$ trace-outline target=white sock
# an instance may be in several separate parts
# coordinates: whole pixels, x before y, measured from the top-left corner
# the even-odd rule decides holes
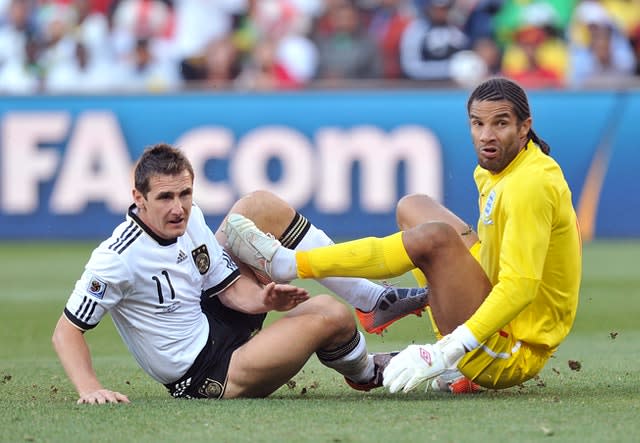
[[[295,255],[295,251],[282,246],[280,246],[272,257],[271,266],[271,276],[274,281],[279,282],[289,282],[297,278],[297,267]]]
[[[344,355],[334,359],[333,354],[348,350],[348,347],[352,346],[353,342],[345,344],[345,349],[338,349],[327,352],[320,351],[316,352],[322,364],[335,370],[349,379],[357,383],[365,383],[370,381],[375,375],[375,366],[373,360],[373,356],[367,353],[366,343],[363,333],[358,331],[353,340],[357,342],[353,348]]]
[[[379,297],[383,292],[385,288],[381,285],[366,279],[360,278],[330,277],[316,280],[354,307],[366,312],[373,309]],[[326,246],[334,244],[330,237],[323,231],[311,224],[309,229],[295,249],[302,251],[318,247]],[[293,279],[297,274],[297,269],[295,269],[295,254],[293,255],[294,275]],[[274,262],[280,251],[280,249],[274,256]],[[291,260],[287,258],[284,260]]]

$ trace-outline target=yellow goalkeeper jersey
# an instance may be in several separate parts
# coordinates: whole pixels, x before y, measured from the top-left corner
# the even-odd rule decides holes
[[[553,351],[570,331],[576,314],[581,276],[581,242],[570,191],[560,167],[553,158],[543,153],[535,143],[530,142],[501,173],[493,174],[478,166],[473,174],[479,193],[479,209],[478,232],[480,243],[478,259],[493,285],[493,289],[480,307],[466,323],[480,343],[499,330],[510,322],[515,339]]]

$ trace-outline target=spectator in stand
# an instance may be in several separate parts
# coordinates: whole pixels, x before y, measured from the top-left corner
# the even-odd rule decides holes
[[[559,88],[564,86],[566,73],[568,68],[568,49],[565,41],[559,37],[560,31],[557,24],[558,20],[554,9],[542,3],[533,3],[522,14],[523,21],[515,31],[514,41],[506,46],[502,64],[502,73],[528,89],[539,88]]]
[[[243,89],[266,91],[290,89],[296,89],[302,86],[278,59],[277,54],[277,42],[267,39],[259,42],[254,48],[251,59],[251,63],[245,66],[239,77],[237,84]]]
[[[410,0],[380,0],[379,4],[372,12],[368,28],[368,33],[378,45],[378,50],[381,56],[382,68],[382,77],[386,79],[398,79],[404,76],[400,63],[400,43],[403,32],[413,18],[414,14],[414,9]]]
[[[470,47],[469,39],[451,20],[450,14],[453,4],[453,0],[426,0],[424,8],[424,15],[416,18],[411,22],[402,35],[400,50],[400,58],[402,69],[407,77],[418,80],[452,80],[450,66],[453,55]]]
[[[490,77],[501,76],[501,52],[496,43],[491,37],[484,37],[476,39],[471,50],[458,51],[452,58],[450,65],[450,71],[452,78],[457,84],[466,88],[472,89],[482,82],[489,79]]]
[[[233,82],[239,74],[241,65],[238,51],[232,40],[231,35],[227,35],[219,38],[214,39],[207,44],[202,52],[187,58],[180,62],[180,68],[181,76],[187,87],[214,89],[227,89],[233,87]]]
[[[495,41],[495,31],[493,23],[495,16],[505,2],[505,0],[468,0],[465,5],[468,10],[463,14],[464,18],[464,23],[463,30],[470,40],[472,46],[475,46],[477,41],[481,39],[490,39]]]
[[[95,0],[72,0],[71,4],[75,11],[76,16],[74,25],[72,31],[76,40],[80,41],[85,49],[76,49],[76,56],[78,51],[86,50],[88,59],[103,61],[108,64],[115,63],[115,58],[111,41],[110,26],[106,14],[94,9]]]
[[[316,73],[318,56],[316,47],[307,36],[310,30],[311,20],[304,9],[299,9],[305,4],[297,5],[293,0],[251,0],[245,15],[240,18],[238,27],[234,33],[233,40],[242,57],[242,71],[237,85],[242,88],[267,90],[299,88],[310,81]]]
[[[474,41],[472,49],[484,63],[487,69],[487,76],[499,76],[501,73],[502,53],[496,42],[493,38],[487,36],[478,38]]]
[[[582,87],[596,84],[613,86],[623,81],[633,78],[636,62],[635,55],[629,39],[622,33],[608,12],[600,3],[593,1],[584,1],[576,9],[570,34],[571,38],[570,54],[571,68],[568,79],[569,85],[573,87]]]
[[[106,93],[117,89],[121,86],[117,83],[119,77],[117,73],[120,70],[118,65],[112,65],[106,62],[104,58],[95,58],[94,53],[89,50],[87,46],[78,40],[75,47],[75,57],[67,62],[58,64],[52,67],[47,73],[44,83],[44,89],[50,93]]]
[[[241,12],[236,0],[180,0],[173,2],[174,18],[172,44],[178,63],[199,62],[203,61],[207,54],[211,49],[210,45],[214,42],[224,42],[232,31],[232,15]]]
[[[109,7],[109,13],[107,17],[110,31],[110,38],[114,56],[119,64],[128,58],[135,47],[137,39],[159,34],[165,26],[169,12],[167,4],[161,1],[133,0],[113,0]]]
[[[631,38],[634,32],[640,25],[640,2],[636,0],[600,0],[600,4],[605,8],[612,19],[616,24],[621,33]]]
[[[42,67],[40,66],[39,59],[40,46],[38,41],[31,34],[22,45],[23,54],[11,59],[0,66],[0,93],[13,94],[33,94],[41,92],[42,74]]]
[[[632,31],[630,37],[630,41],[632,45],[634,51],[636,63],[636,66],[634,71],[636,76],[640,76],[640,24],[636,29]]]
[[[330,3],[326,12],[325,30],[317,36],[316,43],[318,48],[319,62],[317,78],[325,80],[356,79],[376,79],[381,77],[382,69],[380,56],[375,42],[365,31],[359,11],[349,0],[335,0]]]
[[[543,14],[547,16],[551,15],[554,21],[553,27],[558,31],[559,35],[563,34],[569,23],[575,6],[580,0],[502,0],[502,5],[492,19],[496,39],[500,47],[504,47],[513,42],[514,37],[522,27],[524,21],[539,22],[538,16]]]
[[[127,60],[121,82],[119,82],[118,88],[129,91],[146,92],[161,92],[178,90],[182,85],[182,81],[179,70],[177,65],[166,61],[157,59],[151,50],[151,40],[144,38],[137,39],[136,45],[131,55],[130,59]]]
[[[7,63],[13,63],[20,65],[24,62],[25,56],[25,45],[30,38],[35,35],[36,30],[33,18],[34,14],[32,3],[28,0],[10,0],[5,9],[5,14],[0,22],[0,66]]]
[[[43,45],[43,49],[39,56],[39,59],[46,73],[51,70],[69,63],[75,58],[75,40],[72,35],[72,31],[75,27],[76,21],[76,14],[74,9],[70,4],[54,3],[48,3],[38,9],[37,20]]]

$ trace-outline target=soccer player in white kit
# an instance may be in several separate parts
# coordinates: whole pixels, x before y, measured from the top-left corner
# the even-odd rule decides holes
[[[297,373],[314,352],[322,363],[344,375],[350,384],[380,386],[382,367],[366,349],[364,337],[357,329],[352,313],[345,305],[328,295],[309,296],[304,289],[285,284],[259,284],[248,269],[240,268],[224,250],[206,223],[202,211],[192,201],[194,173],[190,163],[179,150],[164,143],[146,149],[136,165],[132,204],[124,222],[114,229],[112,236],[94,250],[66,305],[53,333],[53,345],[68,376],[78,392],[78,403],[95,404],[129,402],[127,395],[103,387],[95,373],[84,333],[94,328],[108,312],[124,342],[142,369],[154,379],[163,384],[174,397],[205,398],[265,397],[275,391]],[[287,311],[284,316],[262,330],[262,323],[268,311]]]

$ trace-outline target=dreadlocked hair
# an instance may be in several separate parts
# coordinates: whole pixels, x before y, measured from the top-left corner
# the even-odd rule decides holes
[[[525,92],[519,85],[512,81],[504,78],[493,78],[485,81],[476,87],[470,96],[467,103],[467,110],[469,113],[472,102],[477,101],[500,101],[504,100],[510,102],[518,120],[522,122],[531,116],[528,100]],[[550,146],[536,134],[532,127],[528,134],[529,139],[538,145],[545,154],[549,155],[550,151]]]

